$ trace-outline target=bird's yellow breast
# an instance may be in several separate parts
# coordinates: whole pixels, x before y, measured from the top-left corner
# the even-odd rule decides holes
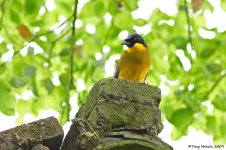
[[[128,48],[122,55],[119,64],[119,73],[118,78],[121,79],[127,80],[140,82],[144,82],[145,79],[150,67],[151,63],[151,58],[148,49],[141,44],[137,43],[133,46],[134,47]]]

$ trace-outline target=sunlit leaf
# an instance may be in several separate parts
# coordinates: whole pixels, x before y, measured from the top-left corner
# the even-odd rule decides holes
[[[217,126],[216,123],[216,118],[213,116],[208,116],[206,117],[207,119],[207,133],[212,134],[215,132]]]
[[[31,109],[30,105],[30,101],[20,100],[19,99],[16,105],[16,109],[20,116],[21,115],[22,116],[31,111],[30,109]]]
[[[105,12],[104,8],[104,4],[103,1],[98,1],[97,3],[96,1],[95,8],[95,14],[99,17],[103,16]],[[101,9],[100,10],[100,8],[101,8]]]
[[[112,15],[114,15],[115,14],[117,9],[118,9],[118,5],[119,5],[117,1],[113,0],[104,0],[105,5],[106,9],[107,11],[108,9],[108,12]]]
[[[1,101],[0,107],[0,111],[5,114],[8,115],[14,115],[15,113],[15,103],[16,103],[14,95],[11,92],[10,87],[4,80],[0,79],[0,103]]]
[[[126,0],[122,1],[123,6],[128,9],[132,11],[133,10],[134,10],[138,8],[138,1],[136,0]]]
[[[16,12],[14,11],[16,10],[10,9],[10,19],[14,22],[18,24],[21,22],[19,14]]]
[[[85,102],[87,94],[87,92],[85,89],[84,91],[77,93],[79,94],[78,99],[78,105],[80,106]]]
[[[193,120],[193,113],[190,109],[186,108],[182,108],[184,109],[179,109],[175,112],[174,113],[172,116],[172,122],[177,129],[183,130],[187,128]]]
[[[173,128],[173,130],[171,134],[171,138],[174,140],[179,140],[182,136],[187,134],[187,132],[186,131],[178,130],[177,128]],[[186,133],[183,133],[184,132]]]
[[[167,61],[163,61],[165,60],[158,58],[160,57],[153,57],[153,63],[152,64],[154,68],[155,66],[155,70],[157,70],[161,73],[163,73],[168,72],[170,65],[169,67],[169,62]]]
[[[202,5],[202,9],[203,8],[210,10],[212,13],[214,9],[214,8],[212,4],[208,1],[206,1],[204,0]]]
[[[80,15],[84,17],[85,15],[87,17],[93,15],[91,14],[95,14],[95,2],[94,1],[90,1],[86,3],[83,7],[83,8],[79,14]]]
[[[126,11],[122,11],[124,12],[117,13],[115,16],[114,21],[114,25],[119,28],[122,29],[127,29],[127,30],[132,28],[132,26],[133,26],[131,13]]]
[[[135,25],[139,26],[143,26],[147,24],[147,21],[143,19],[135,19],[134,22]]]
[[[213,105],[220,110],[225,111],[226,111],[226,93],[222,91],[214,98],[214,100],[212,102]]]
[[[68,120],[69,119],[66,113],[61,113],[59,118],[61,119],[59,121],[61,125],[65,124]],[[65,109],[66,109],[66,108],[65,107]]]

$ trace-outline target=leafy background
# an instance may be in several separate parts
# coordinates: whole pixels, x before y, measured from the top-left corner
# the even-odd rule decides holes
[[[90,88],[98,81],[106,77],[110,77],[114,69],[115,61],[122,52],[121,41],[129,34],[137,32],[141,34],[148,44],[153,61],[147,81],[151,85],[159,86],[163,91],[161,106],[163,115],[174,127],[171,135],[172,139],[179,139],[188,132],[188,127],[191,126],[212,136],[215,143],[226,143],[226,94],[225,90],[226,80],[226,55],[225,51],[226,41],[226,28],[210,27],[206,16],[220,10],[225,14],[226,0],[218,0],[220,8],[214,7],[211,1],[197,0],[188,1],[184,0],[171,1],[167,3],[175,3],[175,12],[171,14],[166,12],[171,8],[157,7],[145,18],[133,17],[143,0],[96,0],[84,1],[70,0],[66,1],[62,0],[0,0],[0,108],[0,112],[6,115],[12,116],[17,114],[17,124],[24,123],[24,115],[30,113],[36,117],[40,110],[51,109],[59,111],[59,120],[62,125],[69,120],[71,107],[70,99],[75,93],[78,97],[78,106],[84,102]],[[23,98],[24,93],[30,94],[29,98]],[[222,24],[226,20],[222,19]],[[202,32],[207,33],[203,36]]]

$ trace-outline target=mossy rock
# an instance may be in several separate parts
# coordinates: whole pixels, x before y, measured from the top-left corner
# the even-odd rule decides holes
[[[163,127],[161,119],[161,113],[158,107],[161,99],[161,93],[159,88],[142,83],[128,81],[115,79],[103,79],[95,84],[87,96],[86,103],[81,106],[76,116],[69,132],[62,146],[62,150],[78,149],[79,150],[125,150],[153,150],[151,149],[159,150],[163,150],[173,149],[156,136],[160,133]]]

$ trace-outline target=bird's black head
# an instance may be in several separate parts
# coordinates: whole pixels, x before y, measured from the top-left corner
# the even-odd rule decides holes
[[[147,45],[144,40],[140,35],[136,34],[132,34],[126,38],[122,43],[122,45],[126,45],[131,48],[132,46],[133,48],[134,44],[138,43],[143,44],[146,48],[147,46]]]

